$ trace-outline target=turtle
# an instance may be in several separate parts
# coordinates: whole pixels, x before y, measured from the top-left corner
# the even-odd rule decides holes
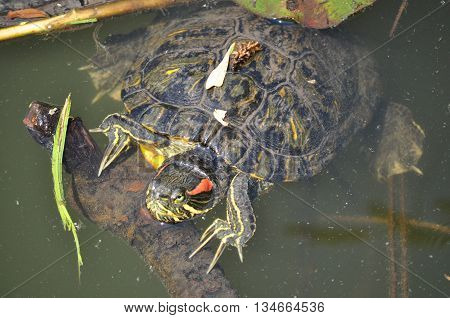
[[[109,141],[99,168],[99,176],[112,163],[132,146],[137,145],[156,171],[147,188],[145,202],[150,215],[160,222],[177,223],[204,215],[222,201],[226,200],[226,218],[216,218],[202,235],[200,245],[192,252],[191,258],[215,237],[221,242],[207,271],[211,272],[226,246],[236,247],[239,258],[243,262],[243,248],[256,231],[256,220],[251,201],[274,183],[299,181],[319,174],[342,148],[349,143],[353,136],[370,123],[376,110],[389,108],[382,96],[382,85],[375,63],[361,44],[346,37],[338,30],[321,31],[304,28],[294,23],[279,23],[254,15],[234,5],[210,10],[199,10],[186,19],[165,20],[130,35],[136,37],[132,45],[125,48],[122,37],[110,42],[117,56],[107,60],[110,73],[96,73],[97,82],[121,83],[120,93],[126,112],[109,114],[94,131],[105,134]],[[408,114],[400,117],[411,140],[409,145],[402,144],[401,134],[392,133],[383,139],[383,149],[389,149],[393,155],[379,157],[379,178],[412,170],[420,173],[416,165],[421,155],[423,133],[404,107],[397,104],[389,114]],[[228,68],[222,85],[206,89],[205,83],[212,71],[224,58],[232,44],[258,43],[258,50],[242,57],[237,68]]]

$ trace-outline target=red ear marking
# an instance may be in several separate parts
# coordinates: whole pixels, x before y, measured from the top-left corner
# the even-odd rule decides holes
[[[210,192],[213,188],[213,184],[209,179],[205,178],[206,179],[202,179],[198,185],[192,190],[187,192],[188,195],[196,195],[205,192]]]

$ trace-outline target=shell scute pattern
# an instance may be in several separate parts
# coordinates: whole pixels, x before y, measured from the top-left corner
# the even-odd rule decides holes
[[[201,142],[201,137],[204,131],[205,127],[209,127],[208,122],[210,118],[209,114],[197,108],[179,108],[175,106],[164,104],[155,103],[149,107],[149,105],[142,105],[131,110],[130,116],[137,121],[146,127],[152,130],[156,130],[163,135],[176,137],[197,142]]]
[[[303,105],[300,100],[294,89],[288,85],[284,85],[276,92],[269,95],[252,121],[249,125],[249,130],[253,138],[257,140],[263,140],[262,144],[276,153],[282,155],[296,155],[303,151],[313,148],[317,146],[311,143],[306,143],[310,131],[317,129],[318,125],[317,120],[312,114],[309,108]],[[314,134],[319,134],[319,132],[314,131]]]
[[[215,51],[224,47],[229,35],[235,30],[232,22],[228,21],[228,23],[219,23],[214,27],[200,23],[195,20],[191,21],[188,20],[186,24],[181,24],[169,29],[155,53],[156,54],[164,54],[177,51],[189,51],[201,48],[207,51]]]
[[[254,80],[256,85],[266,90],[271,90],[280,84],[286,81],[286,74],[290,73],[291,67],[291,60],[275,51],[263,47],[261,54],[256,54],[255,58],[249,63],[247,67],[241,68],[239,72],[244,75],[248,76]]]
[[[122,94],[128,109],[138,105],[150,108],[141,121],[153,129],[174,137],[182,137],[192,141],[200,142],[212,149],[229,164],[256,177],[271,181],[289,181],[318,173],[334,155],[337,149],[349,140],[354,131],[364,126],[376,104],[375,99],[363,85],[371,82],[370,63],[360,63],[355,67],[351,66],[363,52],[355,53],[355,47],[347,41],[293,25],[280,26],[237,9],[226,8],[226,12],[217,10],[165,28],[165,35],[154,52],[134,67],[128,74]],[[236,72],[228,71],[222,87],[206,90],[203,83],[214,67],[220,62],[231,43],[239,40],[254,40],[261,44],[262,50]],[[226,110],[227,127],[221,125],[213,116],[214,109]],[[239,16],[235,19],[225,19],[224,16]]]
[[[142,85],[147,88],[147,92],[159,102],[173,105],[194,106],[199,104],[204,92],[204,83],[206,79],[209,68],[208,61],[213,60],[215,56],[205,51],[199,52],[174,52],[157,56],[144,64],[140,72]]]
[[[223,86],[209,91],[205,94],[205,98],[201,106],[212,112],[216,109],[221,109],[227,111],[226,117],[226,121],[235,126],[240,126],[244,124],[252,114],[256,113],[258,108],[260,107],[265,97],[265,91],[256,86],[250,77],[236,73],[231,73],[226,76]]]
[[[287,57],[297,57],[303,54],[304,50],[308,50],[308,46],[303,47],[302,45],[298,45],[299,43],[304,44],[307,40],[306,32],[311,32],[298,27],[296,24],[286,24],[282,26],[274,24],[272,21],[265,19],[261,19],[253,15],[251,16],[246,16],[239,19],[239,31],[243,34],[256,35],[261,43],[269,44],[272,50],[277,50],[278,53]]]
[[[251,140],[246,136],[245,132],[231,127],[221,127],[209,143],[209,145],[215,152],[219,154],[230,164],[236,166],[238,163],[253,146]]]
[[[247,171],[251,171],[252,175],[258,178],[263,179],[267,179],[272,180],[274,176],[276,169],[276,165],[277,161],[274,154],[270,150],[260,147],[252,147],[249,151],[244,159],[241,164],[242,170]]]
[[[304,100],[306,100],[316,119],[318,124],[322,129],[327,130],[337,125],[341,117],[345,115],[339,105],[349,102],[340,100],[338,92],[339,88],[333,77],[327,66],[313,53],[309,53],[304,56],[295,62],[295,69],[290,80],[295,83],[299,83],[300,88],[304,94]]]
[[[203,130],[208,126],[208,122],[210,118],[209,114],[204,113],[195,108],[191,110],[181,110],[174,116],[172,121],[168,127],[170,136],[178,136],[187,140],[191,140],[196,142],[200,142]]]

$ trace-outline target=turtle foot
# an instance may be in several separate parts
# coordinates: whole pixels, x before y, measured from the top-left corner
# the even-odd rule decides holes
[[[243,262],[243,255],[242,248],[244,244],[243,235],[232,230],[231,226],[228,222],[221,219],[216,219],[204,232],[200,239],[201,245],[188,257],[191,258],[199,252],[212,238],[216,236],[220,241],[219,247],[218,247],[213,259],[208,267],[207,274],[213,269],[223,252],[225,248],[229,245],[236,247],[237,249],[240,260]]]

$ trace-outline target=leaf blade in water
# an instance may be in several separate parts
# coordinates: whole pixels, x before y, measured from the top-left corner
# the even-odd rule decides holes
[[[52,158],[51,162],[54,187],[54,192],[56,204],[65,230],[71,231],[73,235],[77,253],[78,274],[80,279],[80,268],[83,264],[80,250],[80,246],[75,225],[72,220],[66,206],[62,179],[63,175],[62,168],[62,163],[68,124],[71,105],[71,95],[69,94],[60,115],[54,137],[54,143],[52,153]]]

